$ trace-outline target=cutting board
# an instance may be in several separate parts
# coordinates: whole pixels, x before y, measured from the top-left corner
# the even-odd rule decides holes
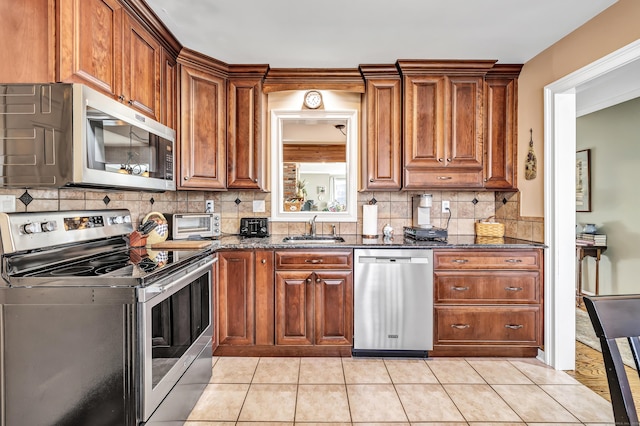
[[[204,240],[168,240],[161,242],[152,244],[151,247],[153,249],[177,250],[182,249],[186,250],[195,249],[202,249],[208,247],[212,244],[212,241]]]

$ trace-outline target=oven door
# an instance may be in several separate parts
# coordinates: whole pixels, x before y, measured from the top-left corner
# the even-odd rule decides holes
[[[197,357],[207,347],[211,347],[213,325],[212,320],[212,287],[213,265],[218,259],[209,257],[182,269],[179,273],[140,290],[139,297],[140,344],[141,348],[140,370],[142,378],[141,389],[141,403],[139,415],[143,422],[148,419]]]

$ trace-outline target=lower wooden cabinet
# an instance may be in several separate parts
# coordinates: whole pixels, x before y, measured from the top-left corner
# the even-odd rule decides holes
[[[352,345],[353,314],[352,271],[276,271],[276,345]]]
[[[543,341],[543,284],[542,249],[518,250],[497,249],[493,250],[466,249],[462,250],[435,250],[434,258],[434,349],[430,354],[434,356],[535,356]]]
[[[214,351],[214,355],[257,356],[350,356],[353,337],[353,297],[352,250],[279,250],[230,250],[218,252],[217,314],[218,346]]]

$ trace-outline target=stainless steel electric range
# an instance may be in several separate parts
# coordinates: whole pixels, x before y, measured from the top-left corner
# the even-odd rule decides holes
[[[128,237],[133,230],[129,210],[102,210],[23,213],[0,213],[1,266],[0,303],[0,425],[128,425],[151,424],[161,404],[172,398],[179,401],[180,380],[188,376],[188,386],[182,387],[191,399],[205,388],[211,375],[212,337],[212,285],[214,264],[217,259],[211,248],[186,251],[156,251],[141,247],[130,247]],[[183,400],[176,405],[188,406]]]

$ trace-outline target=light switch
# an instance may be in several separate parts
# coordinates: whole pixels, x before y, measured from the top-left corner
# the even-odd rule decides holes
[[[253,200],[253,212],[265,212],[265,200]]]
[[[15,201],[16,197],[13,195],[0,195],[0,211],[3,212],[15,212]]]

